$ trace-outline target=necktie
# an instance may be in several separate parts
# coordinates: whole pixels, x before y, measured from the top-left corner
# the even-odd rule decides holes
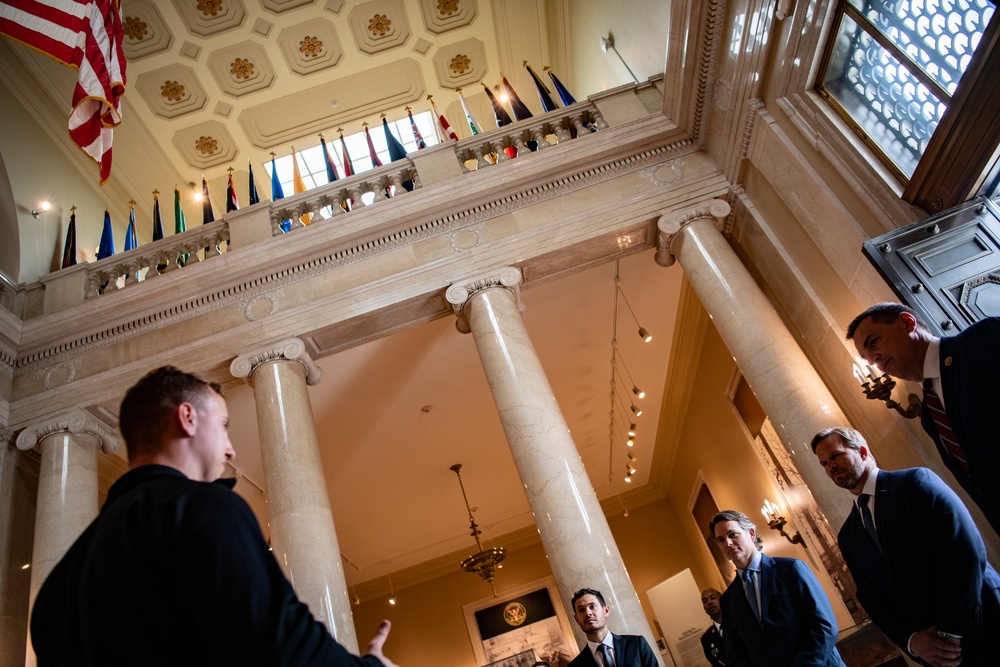
[[[601,654],[605,667],[614,667],[614,660],[611,656],[611,652],[608,646],[602,643],[597,648],[598,652]]]
[[[869,507],[870,494],[861,493],[858,499],[858,504],[863,524],[867,532],[881,553],[881,549],[874,523],[872,514]]]
[[[760,611],[758,605],[755,585],[753,580],[751,571],[748,569],[743,571],[743,576],[742,576],[745,592],[750,606],[758,620],[760,620]]]
[[[939,396],[934,390],[932,380],[928,379],[923,382],[924,396],[924,403],[933,418],[941,444],[966,475],[970,475],[970,469],[961,446],[957,441],[957,437],[952,429]]]

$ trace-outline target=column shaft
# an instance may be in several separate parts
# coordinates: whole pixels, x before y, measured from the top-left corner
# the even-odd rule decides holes
[[[353,653],[358,653],[358,645],[342,561],[326,487],[307,387],[305,367],[297,361],[279,359],[259,365],[251,374],[255,398],[267,494],[273,552],[300,597],[326,626],[339,643]]]
[[[677,258],[690,282],[782,441],[798,462],[797,468],[831,525],[840,526],[846,518],[847,510],[840,490],[830,482],[815,460],[809,444],[813,435],[822,428],[850,423],[773,307],[711,219],[704,217],[684,225],[669,241],[669,250]]]
[[[642,634],[655,647],[655,638],[628,575],[598,499],[529,337],[512,293],[506,288],[492,288],[475,293],[465,306],[469,322],[517,469],[564,603],[568,607],[571,594],[584,586],[599,589],[614,609],[611,625],[617,633]]]

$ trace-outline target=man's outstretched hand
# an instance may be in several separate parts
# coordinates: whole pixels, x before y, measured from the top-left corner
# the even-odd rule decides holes
[[[383,620],[380,625],[375,635],[367,646],[366,655],[370,655],[375,657],[381,661],[385,667],[399,667],[383,655],[383,647],[387,639],[392,623],[388,620]]]

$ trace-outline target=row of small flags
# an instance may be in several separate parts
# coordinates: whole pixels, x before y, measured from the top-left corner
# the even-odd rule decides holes
[[[496,126],[501,127],[533,116],[503,75],[501,81],[514,117],[513,121],[503,105],[486,84],[482,84],[493,109]],[[72,210],[63,253],[62,268],[77,264],[75,205]],[[431,95],[427,96],[432,113],[438,122],[434,126],[439,143],[460,139],[443,114],[437,110]],[[534,82],[544,113],[558,109],[548,88],[525,60],[524,65]],[[115,254],[113,234],[109,213],[106,209],[102,235],[96,258],[100,260]],[[407,157],[406,149],[390,130],[384,112],[381,120],[391,162]],[[544,67],[563,105],[568,106],[577,102],[549,67]],[[125,240],[124,252],[138,247],[136,232],[135,203],[133,199]],[[164,231],[159,207],[158,191],[154,191],[152,241],[164,239]],[[324,136],[319,134],[329,183],[338,180],[337,169]],[[179,189],[174,189],[175,234],[186,231],[186,224]],[[202,177],[203,225],[213,222],[215,218],[206,179]],[[275,164],[276,155],[271,153],[271,182],[272,200],[276,201],[285,197]],[[472,135],[482,134],[483,130],[474,117],[460,87],[457,91]],[[338,128],[343,158],[342,170],[346,179],[356,173],[345,141],[342,129]],[[232,168],[230,167],[226,200],[226,213],[238,210],[239,204],[233,182]],[[378,156],[366,121],[363,125],[370,158],[375,168],[384,165]],[[306,191],[293,147],[293,188],[295,194]],[[414,119],[409,106],[405,107],[418,150],[427,147]],[[249,206],[260,202],[251,162],[249,166]],[[291,220],[283,220],[280,225],[283,232],[290,232],[292,225]],[[516,148],[507,146],[504,150],[510,158],[516,157]],[[304,213],[300,219],[303,224],[310,225],[311,213]],[[413,189],[412,181],[408,180],[401,185],[408,191]],[[350,202],[342,202],[344,209],[349,210]],[[529,141],[529,148],[536,142]]]

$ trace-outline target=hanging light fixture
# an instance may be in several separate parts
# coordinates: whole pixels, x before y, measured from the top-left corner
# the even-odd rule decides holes
[[[390,589],[390,596],[387,602],[391,605],[396,605],[396,600],[392,583],[391,578],[391,570],[388,573],[388,578]]]
[[[505,558],[505,550],[502,546],[488,549],[483,548],[480,537],[481,532],[474,519],[461,478],[460,471],[462,464],[454,464],[450,468],[457,476],[469,516],[471,533],[475,540],[478,552],[462,561],[461,566],[465,571],[477,574],[490,585],[494,598],[497,594],[493,582],[496,570],[501,568],[500,562]]]
[[[620,286],[620,281],[616,274],[616,289],[621,296],[638,328],[638,333],[645,343],[651,342],[652,338],[651,334],[646,330],[638,320],[633,309],[632,308]]]

